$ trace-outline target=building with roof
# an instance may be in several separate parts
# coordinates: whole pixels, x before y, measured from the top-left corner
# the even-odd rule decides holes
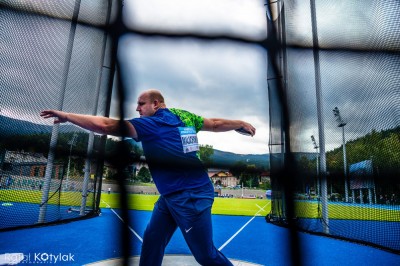
[[[224,187],[234,187],[238,185],[239,183],[239,179],[231,174],[229,171],[223,170],[213,169],[209,169],[208,172],[208,174],[214,185],[218,185]]]

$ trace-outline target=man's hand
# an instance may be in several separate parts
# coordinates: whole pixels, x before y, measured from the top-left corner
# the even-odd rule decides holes
[[[125,132],[121,130],[121,121],[119,120],[99,116],[89,115],[71,113],[55,110],[45,110],[40,113],[40,116],[46,119],[51,118],[55,118],[54,122],[55,124],[69,122],[80,127],[100,134],[107,135],[128,137],[137,138],[137,133],[135,129],[131,123],[127,121],[124,121]]]
[[[68,121],[67,118],[68,113],[60,111],[54,110],[45,110],[41,112],[40,115],[41,116],[46,119],[54,117],[55,118],[57,118],[54,121],[55,124],[60,123],[64,123]]]
[[[256,131],[255,127],[253,126],[249,123],[242,121],[242,127],[235,130],[242,134],[253,136],[255,135]],[[242,131],[242,133],[240,132],[238,131]]]

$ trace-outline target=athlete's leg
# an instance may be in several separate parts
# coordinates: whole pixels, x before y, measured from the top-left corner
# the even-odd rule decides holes
[[[140,265],[144,266],[153,265],[161,265],[163,259],[164,253],[166,247],[177,227],[177,225],[165,204],[164,200],[161,195],[153,210],[151,218],[144,233],[141,253],[140,260]]]
[[[233,265],[215,246],[213,242],[212,224],[211,215],[211,208],[204,210],[192,224],[190,228],[181,228],[182,232],[187,243],[193,255],[198,263],[202,265]]]
[[[233,265],[214,245],[213,240],[211,212],[214,192],[211,183],[210,186],[206,186],[199,188],[182,191],[183,192],[166,197],[166,201],[170,210],[182,232],[183,235],[193,255],[198,263],[202,265]]]

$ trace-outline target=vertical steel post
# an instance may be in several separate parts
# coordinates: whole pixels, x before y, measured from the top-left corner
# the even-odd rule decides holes
[[[47,204],[53,170],[54,159],[55,155],[55,151],[58,139],[59,128],[59,124],[54,124],[52,130],[48,157],[43,187],[42,197],[40,207],[39,214],[38,223],[44,223],[47,210]],[[75,3],[70,29],[66,52],[62,85],[62,92],[59,99],[58,110],[62,110],[63,106],[69,71],[75,34],[79,11],[80,10],[81,0],[76,0]]]
[[[320,145],[320,163],[321,189],[322,218],[324,219],[323,228],[324,233],[329,234],[329,225],[327,195],[327,176],[326,165],[325,142],[324,124],[323,109],[322,99],[321,84],[320,67],[319,52],[318,33],[317,26],[316,13],[315,0],[310,0],[311,13],[312,27],[313,47],[314,63],[315,79],[316,93],[317,105],[318,125],[318,129]]]

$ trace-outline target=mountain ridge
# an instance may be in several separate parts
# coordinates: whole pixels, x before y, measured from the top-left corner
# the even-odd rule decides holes
[[[263,154],[238,154],[231,152],[214,149],[214,153],[211,157],[212,165],[217,168],[228,169],[238,162],[250,165],[254,165],[258,168],[264,169],[268,171],[270,167],[270,154],[267,153]],[[17,135],[51,134],[53,126],[49,125],[38,124],[28,121],[16,119],[0,115],[0,136],[3,137]],[[60,133],[76,132],[78,131],[84,132],[85,130],[71,124],[65,124],[60,126]],[[310,159],[315,158],[315,155],[306,153],[300,153],[295,157],[303,155]],[[135,142],[135,143],[141,147],[141,145]]]
[[[4,137],[14,135],[25,135],[44,134],[52,132],[52,126],[48,125],[34,123],[29,121],[12,118],[5,116],[0,116],[0,136]],[[66,124],[64,125],[60,125],[60,132],[84,132],[84,130],[74,125],[70,124]]]

